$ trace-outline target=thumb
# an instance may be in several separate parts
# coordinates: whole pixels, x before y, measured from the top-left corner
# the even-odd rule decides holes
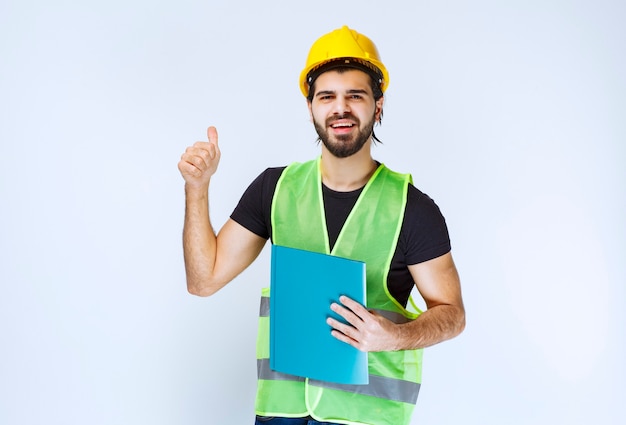
[[[207,137],[209,142],[218,145],[218,135],[217,130],[214,126],[210,126],[207,130]]]

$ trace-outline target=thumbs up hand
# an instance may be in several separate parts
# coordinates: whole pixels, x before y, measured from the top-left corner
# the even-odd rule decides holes
[[[187,185],[197,189],[208,189],[209,182],[212,175],[216,172],[221,155],[218,144],[218,134],[215,127],[211,126],[207,130],[207,136],[208,142],[197,142],[193,145],[188,147],[182,155],[178,164],[178,168]]]

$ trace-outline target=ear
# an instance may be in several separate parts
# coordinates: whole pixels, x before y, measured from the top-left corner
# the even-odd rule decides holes
[[[383,107],[384,101],[384,96],[381,96],[375,103],[375,122],[380,122],[380,121],[382,114]]]

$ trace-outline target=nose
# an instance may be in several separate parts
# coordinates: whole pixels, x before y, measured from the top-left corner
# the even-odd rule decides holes
[[[350,107],[349,103],[345,97],[341,96],[337,96],[333,105],[333,113],[337,115],[342,115],[348,112],[350,112]]]

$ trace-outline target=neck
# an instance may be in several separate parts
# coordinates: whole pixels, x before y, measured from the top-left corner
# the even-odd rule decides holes
[[[367,183],[377,168],[377,164],[371,156],[368,142],[360,151],[350,157],[342,158],[338,158],[334,156],[322,146],[321,165],[321,175],[323,184],[332,190],[345,192],[359,189]]]

